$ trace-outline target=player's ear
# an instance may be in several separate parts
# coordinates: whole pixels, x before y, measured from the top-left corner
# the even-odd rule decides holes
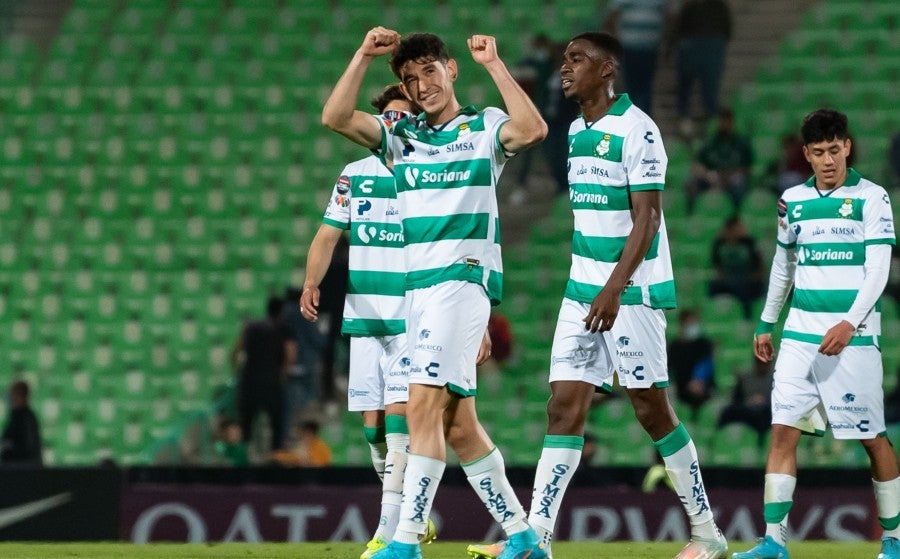
[[[451,81],[456,81],[458,74],[458,67],[457,63],[455,59],[450,59],[447,63],[447,67],[449,78],[450,76]]]
[[[610,80],[614,79],[615,75],[616,64],[614,60],[610,58],[604,61],[601,72],[601,78],[605,80]]]
[[[802,151],[805,158],[807,162],[812,162],[809,150],[806,144],[802,146]]]
[[[844,140],[844,144],[843,148],[845,157],[848,157],[850,154],[852,146],[852,142],[850,138],[849,137]]]

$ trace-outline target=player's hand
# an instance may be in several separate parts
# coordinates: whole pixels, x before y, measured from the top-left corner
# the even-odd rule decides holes
[[[474,35],[467,40],[468,47],[475,62],[484,65],[499,59],[496,46],[496,41],[493,36],[483,35]]]
[[[319,304],[320,291],[318,287],[314,286],[304,286],[304,288],[299,303],[302,316],[307,320],[314,323],[318,317],[318,312],[317,308]]]
[[[372,29],[367,33],[363,42],[360,48],[360,52],[365,56],[374,57],[381,56],[390,53],[399,45],[400,39],[399,33],[381,26]]]
[[[754,336],[753,342],[755,355],[760,361],[769,362],[774,358],[774,348],[771,339],[771,333],[766,333],[764,334],[759,334]]]
[[[621,290],[611,289],[604,287],[592,301],[588,315],[583,320],[585,323],[585,329],[594,333],[598,331],[603,332],[607,331],[611,329],[615,321],[619,311]]]
[[[837,355],[849,344],[856,329],[852,324],[844,320],[827,330],[818,351],[823,354],[829,356]]]
[[[491,354],[492,346],[492,342],[487,328],[484,333],[482,341],[480,346],[479,351],[476,357],[476,365],[480,365],[486,362],[490,358]]]

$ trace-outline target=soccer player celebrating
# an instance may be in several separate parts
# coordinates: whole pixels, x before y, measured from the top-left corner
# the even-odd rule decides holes
[[[846,166],[851,147],[846,116],[834,110],[821,109],[806,115],[801,128],[803,151],[815,174],[806,182],[786,190],[778,203],[779,226],[766,303],[753,341],[755,356],[767,362],[775,357],[771,333],[792,286],[794,292],[775,366],[772,396],[772,438],[766,466],[764,501],[766,534],[751,551],[732,554],[735,559],[787,559],[786,538],[788,516],[796,483],[798,443],[802,432],[822,435],[827,421],[836,439],[859,439],[870,459],[879,520],[884,531],[879,559],[896,559],[900,554],[900,481],[897,457],[885,430],[879,299],[886,285],[895,237],[890,200],[885,190]]]
[[[322,117],[323,124],[365,147],[376,149],[393,164],[405,247],[407,303],[406,329],[410,350],[408,417],[410,446],[398,528],[390,545],[373,555],[374,559],[421,558],[418,539],[423,532],[446,463],[445,437],[458,456],[473,488],[510,538],[503,558],[544,559],[545,553],[507,479],[503,459],[477,419],[475,404],[475,368],[491,305],[501,299],[502,276],[495,186],[506,159],[544,139],[547,126],[525,92],[519,87],[498,55],[494,38],[477,34],[467,41],[472,58],[486,69],[500,92],[509,113],[493,108],[462,107],[453,91],[459,68],[440,39],[432,34],[413,34],[402,39],[395,31],[377,27],[369,31],[325,105]],[[382,121],[354,108],[364,74],[375,57],[390,53],[391,70],[400,78],[403,93],[424,110],[420,117],[404,119],[389,127]]]
[[[408,393],[407,346],[405,328],[405,267],[402,252],[402,236],[391,162],[384,162],[374,155],[346,165],[335,185],[323,221],[309,249],[301,310],[306,320],[315,321],[318,315],[319,286],[327,271],[336,245],[343,231],[350,230],[349,279],[341,332],[351,337],[348,410],[361,412],[374,466],[382,482],[382,502],[379,526],[360,559],[366,559],[390,542],[397,527],[409,438],[406,417],[406,402]],[[371,102],[388,127],[413,111],[414,106],[401,92],[399,85],[391,85]],[[434,539],[434,525],[430,521],[422,540],[427,543]]]
[[[562,499],[580,461],[585,421],[595,390],[610,391],[615,373],[631,400],[637,418],[664,460],[667,471],[691,523],[691,542],[676,556],[681,559],[695,558],[716,559],[725,557],[728,545],[715,524],[699,468],[695,446],[667,399],[666,321],[662,310],[676,305],[672,267],[661,205],[667,158],[657,125],[625,96],[612,93],[623,47],[610,34],[590,32],[573,37],[565,50],[561,72],[563,94],[579,103],[582,113],[569,128],[569,193],[575,221],[570,277],[563,298],[551,352],[548,430],[536,472],[529,521],[549,547]],[[470,556],[495,557],[506,542],[469,546]]]

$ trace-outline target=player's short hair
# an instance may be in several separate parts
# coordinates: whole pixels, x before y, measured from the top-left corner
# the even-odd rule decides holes
[[[826,141],[839,140],[847,140],[849,137],[848,120],[846,115],[833,109],[818,109],[808,114],[804,119],[801,128],[801,134],[804,145]]]
[[[403,38],[393,52],[389,63],[392,71],[399,79],[402,66],[409,61],[414,61],[423,64],[436,61],[446,64],[450,59],[449,53],[443,41],[435,35],[428,33],[414,33]]]
[[[617,65],[620,62],[623,54],[623,48],[620,41],[614,36],[605,32],[584,32],[572,38],[570,42],[575,40],[582,39],[590,42],[616,60]]]
[[[370,102],[378,113],[383,113],[387,105],[392,101],[399,100],[408,101],[402,92],[399,84],[392,84],[385,87],[383,91],[378,95],[372,98]]]

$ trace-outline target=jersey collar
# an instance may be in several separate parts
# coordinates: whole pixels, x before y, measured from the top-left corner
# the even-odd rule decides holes
[[[847,171],[847,176],[844,184],[831,190],[833,191],[836,190],[842,186],[852,187],[858,185],[862,178],[861,174],[851,167]],[[815,187],[815,175],[812,175],[804,184],[810,187]]]
[[[621,94],[613,96],[616,100],[607,112],[607,115],[622,116],[632,104],[628,95],[629,94]]]

